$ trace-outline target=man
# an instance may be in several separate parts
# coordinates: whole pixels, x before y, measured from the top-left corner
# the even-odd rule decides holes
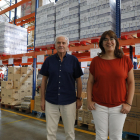
[[[45,109],[46,118],[47,140],[56,140],[56,135],[60,114],[61,113],[62,118],[64,126],[64,128],[66,136],[66,140],[75,140],[74,125],[75,124],[76,108],[78,109],[82,106],[81,100],[82,84],[81,79],[81,75],[83,75],[80,65],[77,58],[74,56],[67,54],[67,51],[69,43],[69,39],[65,36],[62,35],[55,38],[55,45],[57,52],[58,53],[47,58],[43,64],[40,72],[43,76],[41,86],[41,107],[44,112]],[[75,87],[75,79],[77,83],[77,96],[76,98]],[[46,90],[46,95],[45,93]]]

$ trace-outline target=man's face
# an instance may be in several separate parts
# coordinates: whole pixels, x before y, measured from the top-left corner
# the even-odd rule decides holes
[[[58,53],[65,53],[67,51],[68,47],[67,41],[65,37],[58,37],[56,41],[56,42],[55,46]]]

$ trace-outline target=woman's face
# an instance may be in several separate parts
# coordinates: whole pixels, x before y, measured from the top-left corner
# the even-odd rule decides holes
[[[105,52],[114,52],[115,50],[116,44],[116,40],[115,39],[111,37],[111,39],[107,34],[105,38],[103,41],[103,47],[105,50]]]

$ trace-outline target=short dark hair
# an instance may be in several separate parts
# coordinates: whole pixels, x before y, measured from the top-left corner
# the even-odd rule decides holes
[[[105,54],[105,49],[103,47],[103,42],[106,37],[107,34],[110,38],[114,38],[116,41],[116,45],[114,53],[115,57],[120,58],[124,57],[122,56],[124,55],[122,50],[120,49],[119,48],[119,43],[118,39],[116,35],[112,30],[107,30],[109,31],[105,31],[102,35],[99,42],[99,46],[101,50],[101,53],[98,53],[98,56],[100,56],[104,54]]]

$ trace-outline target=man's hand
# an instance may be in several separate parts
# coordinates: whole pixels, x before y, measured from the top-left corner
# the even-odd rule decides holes
[[[45,100],[41,101],[41,110],[44,111],[45,111]]]
[[[95,102],[91,101],[89,102],[88,103],[88,109],[91,110],[95,110],[96,109],[95,106]]]
[[[82,105],[82,104],[81,100],[77,99],[76,102],[76,109],[80,109]]]
[[[125,103],[123,103],[122,106],[121,113],[126,114],[128,114],[131,109],[131,106]]]

